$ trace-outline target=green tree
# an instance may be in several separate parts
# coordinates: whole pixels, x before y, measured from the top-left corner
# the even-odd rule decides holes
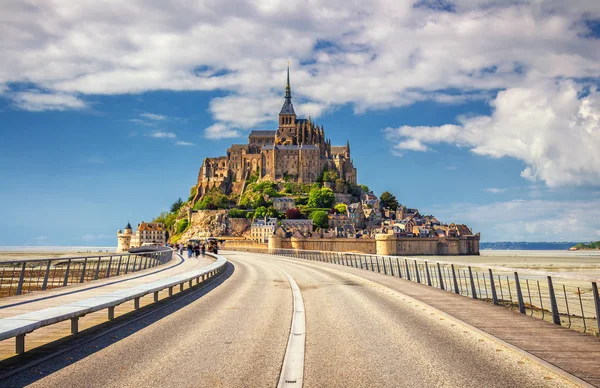
[[[332,190],[328,188],[322,188],[316,189],[311,190],[308,201],[307,205],[312,208],[330,208],[334,204],[335,198],[334,194]]]
[[[182,207],[184,203],[180,197],[171,205],[170,210],[171,213],[176,213]]]
[[[337,213],[342,214],[346,214],[347,210],[347,206],[345,204],[341,203],[337,204],[336,203],[335,207],[334,207],[337,212]]]
[[[368,186],[361,184],[358,185],[362,191],[366,193],[369,192],[370,192],[370,190]]]
[[[380,203],[382,207],[386,207],[391,209],[395,211],[397,208],[399,204],[396,198],[393,194],[388,191],[386,191],[381,194],[380,199]]]
[[[261,206],[256,208],[254,214],[254,218],[263,218],[266,216],[267,212],[267,208],[265,206]]]
[[[323,228],[323,229],[328,228],[329,224],[328,216],[327,212],[323,211],[314,211],[311,215],[311,219],[313,220],[313,224],[318,227]]]
[[[194,206],[194,210],[219,209],[227,209],[229,206],[229,198],[219,190],[211,190],[202,197]]]
[[[335,192],[343,194],[348,192],[348,185],[344,179],[343,179],[340,178],[335,181]]]
[[[246,211],[241,209],[235,208],[232,209],[228,211],[228,217],[233,218],[245,218],[247,213]]]

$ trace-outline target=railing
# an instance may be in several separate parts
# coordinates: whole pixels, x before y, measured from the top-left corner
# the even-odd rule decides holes
[[[131,300],[134,301],[134,310],[140,309],[140,298],[153,293],[153,303],[159,302],[159,292],[168,289],[168,297],[172,297],[174,287],[179,286],[179,292],[183,291],[186,283],[189,289],[194,287],[194,279],[196,286],[202,284],[225,271],[227,262],[225,257],[218,255],[206,254],[217,259],[215,262],[204,267],[151,282],[78,301],[46,309],[0,319],[0,341],[15,337],[15,354],[21,354],[25,352],[25,335],[37,329],[68,320],[71,320],[71,333],[76,335],[79,331],[79,319],[93,312],[108,309],[107,317],[109,321],[115,320],[115,307]],[[0,376],[0,380],[5,376]]]
[[[79,283],[122,275],[158,266],[171,261],[173,250],[167,247],[157,248],[153,251],[133,253],[86,256],[62,258],[7,261],[0,261],[0,297],[19,295],[30,292],[55,288]]]
[[[421,258],[321,251],[313,251],[289,249],[265,249],[253,247],[227,247],[226,249],[270,254],[343,265],[393,276],[498,305],[544,320],[573,329],[599,336],[600,328],[600,297],[596,278],[569,274],[552,274],[542,271],[515,269],[505,267],[472,265],[467,263],[428,260]]]

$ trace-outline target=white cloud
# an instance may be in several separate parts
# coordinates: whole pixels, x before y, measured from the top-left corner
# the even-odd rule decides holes
[[[24,110],[35,111],[55,110],[64,111],[62,110],[82,109],[87,107],[86,103],[82,100],[68,93],[44,93],[36,91],[26,91],[9,94],[15,105]]]
[[[526,166],[521,173],[522,177],[532,181],[542,181],[550,187],[570,185],[598,184],[600,176],[600,95],[594,87],[587,91],[572,81],[546,81],[527,87],[514,87],[501,92],[490,104],[494,110],[491,116],[466,117],[458,118],[460,124],[431,127],[419,127],[403,126],[395,129],[386,128],[386,135],[394,144],[394,149],[427,150],[427,145],[448,143],[470,148],[474,153],[495,158],[508,157],[522,160]],[[579,95],[584,92],[589,92],[584,98]]]
[[[179,146],[193,146],[194,144],[195,143],[184,141],[177,141],[175,144]]]
[[[507,191],[507,189],[505,188],[485,188],[484,191],[495,194],[503,193]]]
[[[464,203],[445,206],[434,212],[438,219],[464,223],[472,227],[474,232],[481,232],[482,241],[585,241],[597,239],[597,232],[600,228],[600,200],[588,200],[566,201],[533,199],[531,200],[515,200],[482,205]]]
[[[151,137],[156,138],[167,138],[172,139],[176,138],[176,134],[172,132],[159,131],[155,131],[148,135]]]
[[[101,234],[96,235],[92,234],[87,234],[81,237],[82,240],[87,242],[91,242],[92,241],[106,239],[110,238],[114,238],[114,236],[107,235]]]
[[[520,1],[454,0],[453,12],[448,12],[436,1],[402,1],[348,2],[340,0],[317,0],[305,2],[221,0],[217,2],[197,1],[153,1],[131,0],[117,12],[106,2],[48,2],[24,3],[19,0],[6,0],[3,4],[0,50],[0,84],[29,83],[53,92],[81,95],[139,93],[151,90],[218,90],[226,94],[211,102],[210,111],[217,122],[233,128],[252,128],[275,118],[283,89],[285,60],[292,60],[292,85],[296,106],[314,117],[326,110],[350,103],[356,111],[401,106],[424,100],[454,103],[487,97],[498,89],[510,88],[541,79],[599,76],[599,40],[584,38],[587,28],[582,18],[600,18],[600,3],[596,1],[567,2],[559,0]],[[67,108],[79,108],[74,104],[63,106]]]
[[[150,120],[161,121],[167,119],[167,116],[163,115],[156,114],[152,113],[143,113],[139,115],[142,117]]]
[[[226,125],[220,123],[216,123],[208,127],[204,130],[206,138],[213,139],[232,138],[237,137],[241,135],[239,131],[235,129],[232,129]]]

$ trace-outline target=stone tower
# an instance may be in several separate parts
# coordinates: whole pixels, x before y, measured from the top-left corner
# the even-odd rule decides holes
[[[118,241],[117,252],[121,252],[128,251],[131,245],[131,239],[133,234],[132,229],[132,228],[129,222],[126,226],[123,231],[119,230],[117,232]]]
[[[295,113],[291,99],[292,99],[289,72],[289,66],[288,64],[287,73],[287,80],[285,92],[285,100],[279,115],[279,126],[275,138],[275,143],[283,145],[293,145],[297,144],[297,126],[296,121],[297,117]]]

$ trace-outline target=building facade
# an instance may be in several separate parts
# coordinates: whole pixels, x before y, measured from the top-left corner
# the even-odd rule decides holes
[[[139,247],[145,244],[166,244],[167,240],[167,232],[163,223],[153,223],[141,222],[138,226],[135,232],[133,232],[130,223],[127,224],[123,231],[119,230],[117,231],[118,243],[117,252],[123,252],[128,250],[131,248]]]
[[[348,142],[343,146],[331,146],[331,140],[326,138],[323,127],[316,124],[310,118],[298,118],[293,108],[288,66],[286,90],[283,105],[279,115],[278,130],[270,131],[251,131],[247,144],[234,144],[227,151],[226,157],[205,158],[199,172],[194,203],[211,189],[218,189],[227,194],[234,193],[241,194],[246,180],[253,176],[266,180],[279,181],[283,180],[301,183],[314,183],[324,170],[335,171],[339,178],[356,185],[357,173],[350,155],[350,146]]]
[[[256,219],[251,225],[250,233],[251,235],[251,239],[259,243],[268,243],[270,236],[274,233],[277,226],[277,218],[267,218],[263,219]]]

